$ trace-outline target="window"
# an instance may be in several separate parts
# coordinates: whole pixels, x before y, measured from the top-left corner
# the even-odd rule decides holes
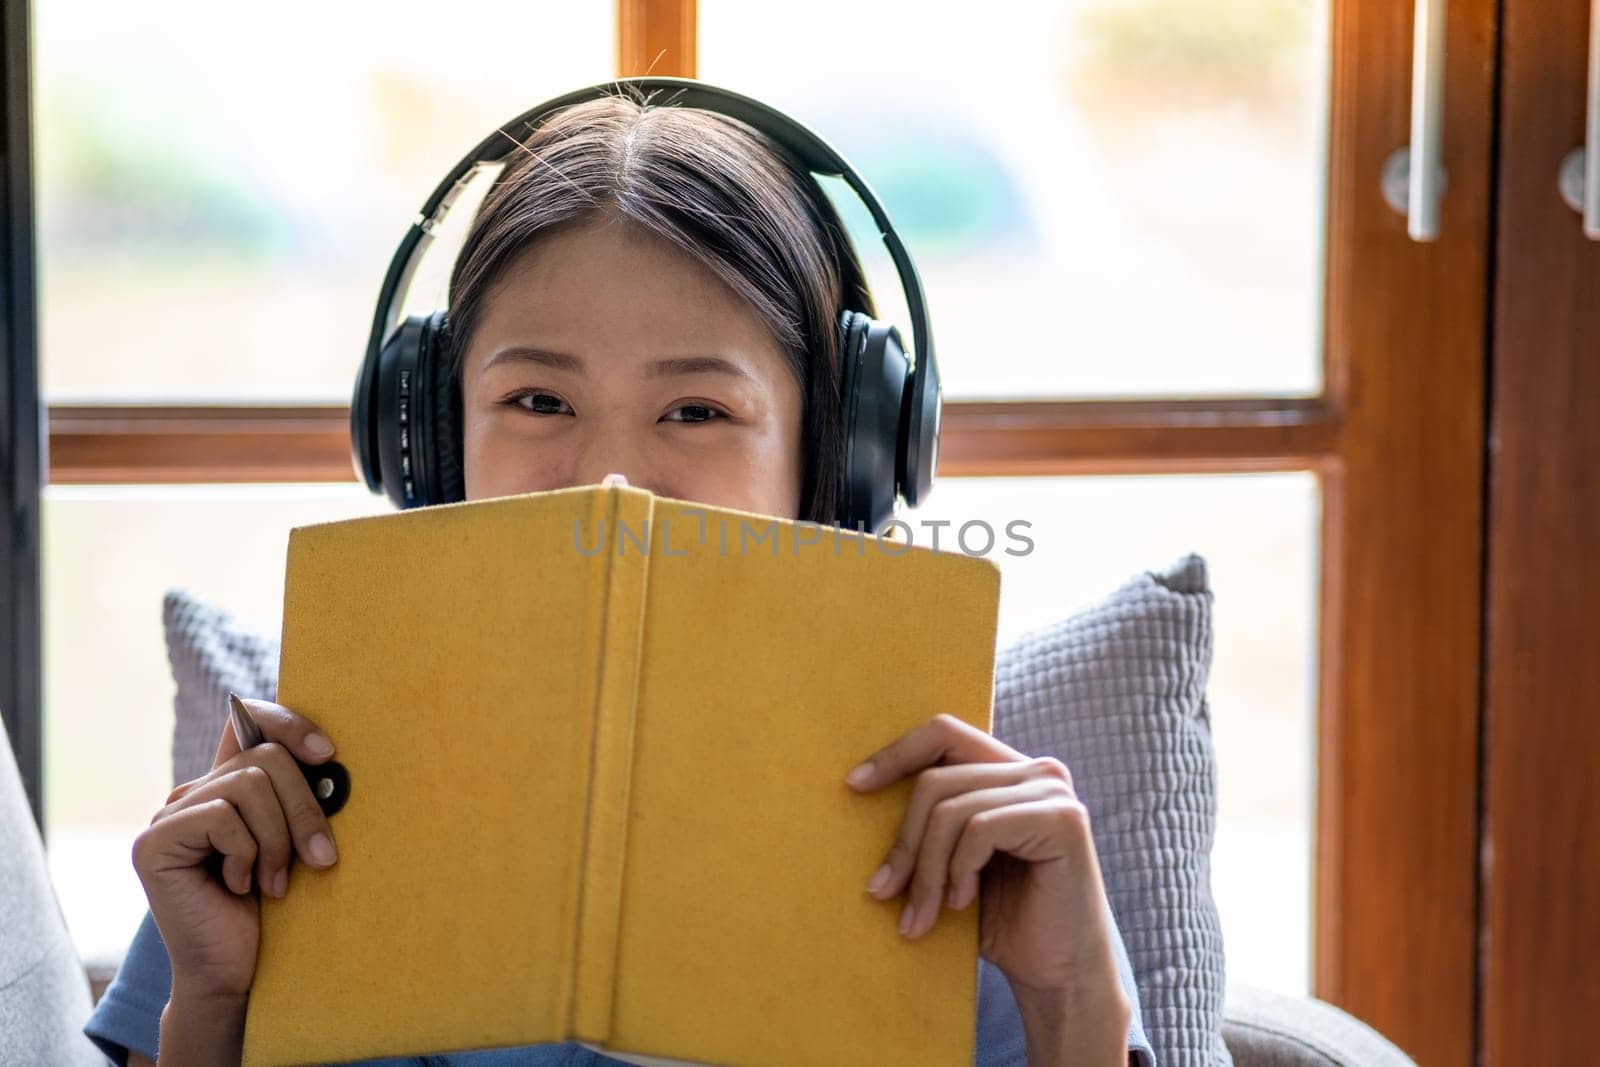
[[[1191,551],[1204,556],[1215,595],[1213,664],[1207,688],[1218,765],[1218,830],[1212,858],[1213,887],[1222,924],[1230,980],[1291,993],[1310,991],[1311,890],[1314,832],[1317,551],[1320,529],[1318,484],[1308,473],[1273,474],[950,479],[939,484],[913,522],[950,520],[946,541],[963,522],[983,517],[998,531],[1014,518],[1026,519],[1033,549],[1025,556],[990,555],[1002,570],[1000,642],[1060,618],[1143,570],[1155,569]],[[919,543],[927,543],[930,528],[914,525]]]
[[[79,952],[88,961],[115,961],[126,949],[147,904],[129,857],[133,838],[149,824],[170,788],[174,689],[162,624],[162,597],[169,588],[186,588],[234,612],[240,620],[275,634],[281,613],[287,530],[292,526],[388,511],[388,503],[354,484],[159,486],[64,486],[48,488],[43,508],[46,797],[44,806],[51,873]]]
[[[146,10],[68,0],[36,6],[37,150],[43,392],[52,401],[348,402],[384,270],[408,223],[438,180],[483,134],[547,97],[612,75],[615,19],[602,4],[545,4],[511,8],[485,0],[452,5],[449,18],[419,2],[387,3],[379,20],[356,8],[292,0],[270,14],[189,0]],[[419,295],[443,295],[443,279],[423,278]]]
[[[865,174],[902,232],[929,291],[947,396],[1313,395],[1321,388],[1322,288],[1328,49],[1331,25],[1324,0],[1032,0],[1007,5],[1001,17],[979,17],[965,4],[903,0],[867,5],[831,0],[795,7],[706,0],[700,6],[699,76],[770,101],[819,130]],[[846,23],[855,43],[874,42],[915,62],[892,62],[866,48],[817,77],[817,59],[840,47],[838,27]],[[787,42],[780,52],[752,46],[775,38]]]
[[[704,74],[808,118],[860,164],[906,225],[927,272],[949,389],[935,508],[991,510],[1025,500],[1064,532],[1058,548],[1039,556],[1061,601],[1011,599],[1007,619],[1058,610],[1189,547],[1212,556],[1221,628],[1215,685],[1226,819],[1215,862],[1231,948],[1251,979],[1315,991],[1366,1018],[1424,1062],[1465,1063],[1473,1049],[1484,393],[1496,4],[1458,0],[1448,19],[1444,160],[1451,179],[1438,242],[1418,245],[1381,194],[1382,164],[1408,137],[1403,106],[1411,79],[1411,7],[1370,0],[1036,0],[987,12],[943,4],[761,9],[710,0],[622,0],[439,20],[419,7],[358,27],[329,5],[287,12],[271,26],[196,4],[133,15],[40,5],[37,37],[42,366],[49,409],[48,586],[51,785],[95,778],[105,787],[47,812],[69,916],[82,942],[93,900],[76,870],[126,866],[125,844],[101,853],[92,833],[148,817],[162,779],[159,745],[140,733],[146,763],[120,777],[94,761],[124,724],[107,724],[110,692],[84,678],[83,639],[126,643],[138,717],[161,715],[157,585],[185,582],[247,608],[280,580],[277,548],[290,524],[381,504],[352,484],[344,407],[382,268],[419,198],[481,131],[557,91],[619,74]],[[81,536],[111,522],[152,553],[104,578],[129,584],[96,630],[69,633],[65,622],[93,616],[97,562]],[[276,43],[269,72],[214,43],[244,32]],[[1282,841],[1267,917],[1248,875]],[[138,79],[118,76],[130,37],[144,42]],[[1309,948],[1309,963],[1262,943],[1281,936]],[[767,47],[775,25],[792,47]]]

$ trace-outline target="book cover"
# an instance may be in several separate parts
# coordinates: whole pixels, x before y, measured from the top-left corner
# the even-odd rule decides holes
[[[664,498],[631,486],[594,486],[463,503],[294,529],[289,539],[279,700],[325,728],[350,772],[350,800],[332,820],[341,860],[325,873],[297,866],[286,899],[262,898],[262,942],[247,1016],[244,1063],[256,1067],[576,1041],[637,1062],[971,1064],[975,1030],[978,908],[943,912],[933,931],[911,943],[896,932],[901,901],[876,901],[863,890],[898,828],[912,780],[863,796],[842,781],[860,759],[941,711],[990,730],[999,569],[990,561],[825,527]]]

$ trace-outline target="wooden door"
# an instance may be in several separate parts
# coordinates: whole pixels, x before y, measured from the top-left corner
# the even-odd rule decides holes
[[[1591,1023],[1600,1013],[1600,745],[1600,646],[1595,616],[1600,593],[1600,231],[1590,235],[1558,191],[1558,176],[1569,153],[1584,144],[1589,109],[1599,107],[1600,7],[1589,0],[1504,0],[1499,140],[1489,489],[1484,741],[1486,785],[1482,850],[1482,1012],[1479,1031],[1483,1064],[1578,1063],[1595,1059]]]

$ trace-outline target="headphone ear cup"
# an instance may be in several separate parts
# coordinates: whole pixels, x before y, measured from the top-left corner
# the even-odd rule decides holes
[[[374,366],[364,365],[353,401],[351,426],[356,463],[371,489],[383,492],[400,510],[464,499],[464,480],[461,459],[460,400],[449,362],[448,328],[444,311],[422,317],[408,316],[381,347]]]
[[[900,439],[904,436],[903,400],[910,367],[896,329],[856,311],[843,311],[840,323],[842,371],[840,420],[842,437],[838,514],[841,526],[877,533],[892,516],[897,490],[896,479]]]
[[[424,440],[425,450],[418,454],[427,498],[425,504],[455,503],[464,499],[464,470],[462,458],[462,431],[461,398],[451,358],[447,312],[439,311],[429,316],[419,376],[429,385],[426,410],[420,413],[428,420],[429,432]]]
[[[941,428],[942,384],[931,344],[925,354],[925,365],[917,365],[906,384],[902,432],[897,463],[897,481],[908,506],[917,507],[923,503],[931,489],[937,464],[939,439]]]
[[[856,495],[854,481],[855,467],[854,463],[856,428],[855,422],[859,406],[860,358],[864,340],[864,330],[858,328],[858,321],[866,317],[852,309],[841,311],[838,327],[838,349],[841,377],[839,424],[840,442],[838,468],[835,483],[835,520],[843,527],[853,529],[865,524],[865,516],[857,515],[852,503]]]
[[[427,320],[418,316],[407,317],[382,345],[372,377],[370,394],[364,394],[366,415],[353,414],[353,422],[363,422],[369,435],[375,464],[376,484],[369,472],[369,485],[381,490],[397,508],[405,509],[422,504],[423,487],[416,457],[422,451],[420,438],[424,433],[418,409],[423,405],[425,392],[418,371],[426,345]]]

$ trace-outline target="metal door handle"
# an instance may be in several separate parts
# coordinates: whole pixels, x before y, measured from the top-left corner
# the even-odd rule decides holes
[[[1591,0],[1587,81],[1585,143],[1569,152],[1562,162],[1558,183],[1564,200],[1575,210],[1582,214],[1584,234],[1591,240],[1600,240],[1600,0]]]
[[[1445,54],[1446,0],[1415,0],[1412,79],[1410,144],[1394,151],[1386,161],[1381,182],[1386,199],[1396,211],[1406,214],[1408,234],[1415,241],[1432,241],[1438,237],[1440,199],[1446,183],[1441,160]]]

